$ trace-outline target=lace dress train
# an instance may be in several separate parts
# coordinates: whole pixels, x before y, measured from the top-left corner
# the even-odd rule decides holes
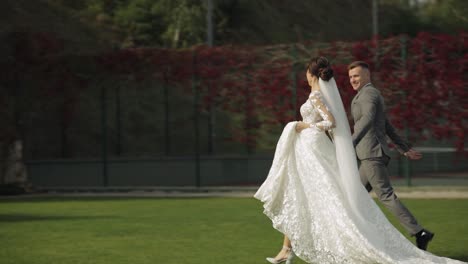
[[[365,211],[365,219],[356,213],[356,209],[349,202],[340,175],[339,167],[337,163],[334,144],[323,131],[333,127],[333,117],[322,99],[320,91],[312,92],[309,98],[301,107],[301,113],[304,122],[309,123],[311,127],[299,133],[295,131],[296,122],[287,123],[277,145],[273,162],[267,178],[254,196],[263,202],[264,212],[271,220],[275,228],[290,238],[295,254],[308,263],[327,264],[349,263],[416,264],[439,263],[464,263],[459,261],[436,256],[419,249],[402,235],[388,220],[363,187],[358,196],[361,209]]]

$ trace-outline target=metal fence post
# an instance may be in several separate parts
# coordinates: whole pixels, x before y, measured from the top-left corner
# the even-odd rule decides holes
[[[216,107],[215,98],[211,98],[209,108],[209,112],[208,133],[208,150],[210,154],[214,154],[216,150]],[[212,92],[214,88],[212,83],[209,83],[208,89],[209,89],[210,96],[212,96]]]
[[[292,80],[293,83],[292,88],[292,103],[294,115],[294,120],[297,120],[299,117],[299,111],[297,108],[297,74],[295,64],[296,66],[297,55],[297,51],[296,46],[297,45],[293,44],[291,52],[292,60]]]
[[[407,40],[405,36],[402,36],[400,40],[401,46],[401,56],[403,68],[406,72],[407,68],[406,66],[407,56]],[[408,158],[404,158],[403,161],[403,171],[404,177],[406,180],[406,184],[409,188],[412,184],[411,182],[410,167],[410,163]],[[409,135],[408,124],[407,120],[404,120],[404,125],[405,129],[404,134],[405,134],[405,138],[408,139]],[[402,91],[403,101],[407,103],[407,94],[405,90]],[[406,74],[405,72],[405,76],[406,78]]]
[[[171,147],[170,142],[171,144],[170,137],[170,129],[169,125],[170,115],[169,110],[170,112],[169,103],[169,90],[167,77],[165,76],[163,84],[164,100],[164,118],[165,128],[164,132],[165,144],[165,154],[166,156],[170,155],[170,151]]]
[[[115,90],[116,102],[116,134],[117,132],[116,138],[117,136],[116,145],[116,154],[117,156],[121,156],[122,151],[121,136],[122,119],[121,118],[121,92],[120,85],[117,85]]]
[[[248,69],[245,72],[245,81],[246,79],[245,86],[245,121],[246,141],[246,150],[248,155],[252,154],[253,152],[252,145],[252,141],[251,126],[252,122],[250,119],[250,114],[251,108],[250,110],[251,104],[251,97],[249,83],[250,78]]]
[[[103,168],[102,166],[103,172],[102,170],[103,176],[103,186],[108,186],[108,167],[107,146],[107,97],[106,99],[107,93],[106,88],[104,84],[101,88],[101,114],[102,142],[102,162]]]
[[[192,57],[192,70],[193,68],[192,77],[192,89],[194,96],[194,100],[193,104],[194,110],[194,117],[195,139],[195,168],[196,186],[201,187],[200,161],[200,153],[199,130],[199,92],[196,73],[196,63],[197,65],[196,56],[196,50],[193,50]]]

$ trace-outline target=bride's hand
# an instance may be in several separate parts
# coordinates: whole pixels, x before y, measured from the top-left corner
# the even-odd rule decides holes
[[[305,123],[301,121],[299,121],[298,123],[297,121],[295,128],[296,132],[298,132],[298,133],[305,129],[310,127],[309,124]]]

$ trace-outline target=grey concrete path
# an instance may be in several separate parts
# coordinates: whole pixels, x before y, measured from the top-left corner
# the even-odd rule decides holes
[[[89,188],[89,187],[81,189],[77,188],[57,188],[54,190],[42,190],[42,192],[10,196],[0,196],[0,199],[12,199],[62,197],[126,197],[130,198],[134,197],[175,198],[189,198],[212,197],[230,197],[251,198],[258,188],[257,186],[245,187],[237,187],[228,186],[224,187],[203,187],[199,188],[195,187],[125,187]],[[413,187],[395,186],[396,195],[402,198],[433,199],[435,198],[446,199],[468,199],[468,186],[421,186]]]

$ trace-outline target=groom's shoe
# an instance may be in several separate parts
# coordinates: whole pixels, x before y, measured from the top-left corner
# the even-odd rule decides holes
[[[423,250],[426,250],[429,242],[432,240],[435,234],[427,230],[423,229],[415,235],[416,237],[416,241],[417,247]]]

